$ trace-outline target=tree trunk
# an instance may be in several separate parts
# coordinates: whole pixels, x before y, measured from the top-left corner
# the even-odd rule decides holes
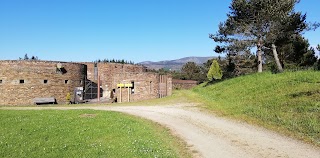
[[[258,48],[257,52],[258,62],[258,72],[261,73],[262,71],[262,67],[263,69],[262,64],[262,53],[261,46],[259,43],[257,47]]]
[[[272,49],[274,57],[277,67],[279,71],[279,72],[283,72],[283,70],[282,66],[278,57],[278,55],[275,44],[272,44]]]

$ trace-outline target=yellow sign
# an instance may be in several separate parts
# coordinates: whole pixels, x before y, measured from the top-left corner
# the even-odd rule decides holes
[[[120,84],[122,83],[118,84],[117,83],[117,87],[133,87],[133,85],[131,84]]]
[[[124,84],[117,84],[117,87],[124,87]]]

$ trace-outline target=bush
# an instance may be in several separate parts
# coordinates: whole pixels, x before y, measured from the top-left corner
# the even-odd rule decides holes
[[[314,65],[314,70],[320,71],[320,59],[318,59],[318,60]]]
[[[223,74],[222,75],[222,70],[220,68],[219,63],[215,60],[214,60],[207,75],[208,80],[211,81],[214,79],[214,80],[218,80],[222,78]]]
[[[273,62],[271,62],[267,64],[268,67],[272,74],[275,74],[280,73],[280,72],[277,67],[277,65]]]

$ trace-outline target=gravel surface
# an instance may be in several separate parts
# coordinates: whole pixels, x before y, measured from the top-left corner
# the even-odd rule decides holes
[[[301,158],[320,158],[320,149],[296,140],[286,137],[265,129],[247,124],[242,122],[238,122],[215,116],[199,110],[196,106],[185,104],[183,105],[153,106],[108,106],[86,107],[35,107],[15,108],[8,108],[10,109],[22,109],[27,110],[31,109],[35,110],[39,109],[58,109],[62,110],[75,109],[84,109],[105,110],[122,112],[148,119],[161,124],[165,126],[171,130],[173,134],[179,137],[187,143],[188,147],[194,155],[194,157],[216,158],[231,158],[244,157],[248,158],[267,157],[273,158],[278,157]],[[7,108],[0,108],[3,109],[9,109]]]

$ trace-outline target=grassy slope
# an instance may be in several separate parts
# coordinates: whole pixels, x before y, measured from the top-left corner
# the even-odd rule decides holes
[[[188,153],[186,153],[182,144],[177,139],[170,136],[169,131],[163,128],[158,125],[145,120],[115,112],[98,111],[90,110],[74,110],[62,111],[52,110],[28,111],[0,110],[0,157],[189,157]]]
[[[220,114],[235,118],[242,119],[259,124],[272,129],[303,139],[320,147],[320,72],[308,71],[302,71],[300,72],[287,72],[279,74],[272,74],[267,72],[260,74],[256,74],[244,76],[207,86],[201,85],[192,90],[201,97],[206,108]]]

